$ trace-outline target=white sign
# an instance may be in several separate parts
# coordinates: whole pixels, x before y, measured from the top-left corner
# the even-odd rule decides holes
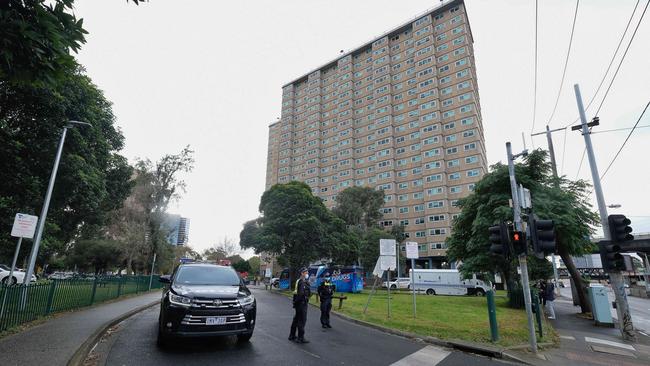
[[[419,250],[418,243],[416,242],[406,242],[406,257],[409,259],[418,259],[419,257]]]
[[[270,278],[272,274],[271,273],[271,268],[266,268],[265,271],[265,276],[266,278]]]
[[[396,256],[382,255],[379,257],[380,265],[380,269],[383,270],[394,270],[396,267]]]
[[[380,256],[396,256],[396,241],[393,239],[380,239]]]
[[[377,260],[376,264],[372,273],[376,276],[381,277],[383,276],[384,270],[381,269],[381,261],[380,256]]]
[[[29,238],[33,238],[37,223],[39,217],[25,214],[17,213],[12,227],[11,236],[16,237]]]

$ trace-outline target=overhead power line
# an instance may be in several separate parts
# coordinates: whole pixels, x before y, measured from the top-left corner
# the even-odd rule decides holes
[[[573,20],[570,38],[566,56],[563,70],[560,84],[553,110],[547,124],[549,126],[556,112],[560,97],[562,89],[566,74],[570,53],[572,46],[573,39],[579,4],[579,0],[576,0],[576,5]]]
[[[610,60],[607,68],[596,90],[592,96],[585,109],[588,110],[595,99],[605,81],[608,74],[625,37],[638,6],[641,0],[637,0],[634,8],[632,13],[629,18],[624,31]],[[579,121],[579,116],[574,120],[565,126],[568,127],[574,124]]]
[[[650,127],[650,125],[645,125],[641,126],[629,127],[613,129],[608,130],[596,131],[592,132],[592,134],[596,134],[612,132],[619,131],[634,129],[646,128]]]
[[[622,150],[635,130],[637,126],[641,120],[649,106],[650,106],[650,100],[646,105],[643,111],[639,117],[637,121],[630,132],[629,133],[621,146],[601,176],[600,179],[603,180],[603,179],[609,170],[616,160]]]
[[[532,122],[531,135],[535,127],[536,119],[536,115],[537,93],[537,82],[538,60],[538,0],[535,0],[535,29],[534,56],[535,54],[534,63],[534,97]]]

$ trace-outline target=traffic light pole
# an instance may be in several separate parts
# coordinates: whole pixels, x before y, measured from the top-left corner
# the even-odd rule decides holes
[[[589,161],[594,189],[596,196],[604,236],[605,240],[612,240],[609,228],[608,215],[599,175],[589,131],[580,91],[578,84],[574,84],[574,88],[576,99],[581,121],[581,129],[585,142],[587,154]],[[622,276],[620,271],[610,270],[608,273],[616,301],[616,307],[620,332],[624,340],[634,341],[636,338],[630,313]]]
[[[521,280],[524,294],[525,306],[527,316],[529,335],[529,339],[532,352],[537,353],[537,343],[532,312],[532,305],[527,266],[527,259],[525,253],[518,256],[521,272]],[[506,145],[508,162],[509,175],[512,197],[515,231],[524,231],[523,229],[521,217],[521,208],[518,197],[516,180],[515,175],[514,159],[521,154],[513,157],[511,143],[507,141]]]

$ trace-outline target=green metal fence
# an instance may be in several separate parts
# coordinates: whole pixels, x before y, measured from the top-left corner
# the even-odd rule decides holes
[[[121,277],[97,277],[93,279],[77,279],[53,280],[27,285],[0,285],[0,331],[4,331],[22,324],[53,313],[70,310],[117,298],[124,295],[137,293],[149,290],[150,276],[123,276]],[[159,276],[153,276],[151,283],[152,289],[158,289],[163,286],[158,280]]]

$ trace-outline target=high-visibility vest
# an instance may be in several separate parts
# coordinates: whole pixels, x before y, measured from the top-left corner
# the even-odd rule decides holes
[[[294,294],[298,294],[297,293],[298,284],[300,280],[299,278],[296,282],[294,289]]]

